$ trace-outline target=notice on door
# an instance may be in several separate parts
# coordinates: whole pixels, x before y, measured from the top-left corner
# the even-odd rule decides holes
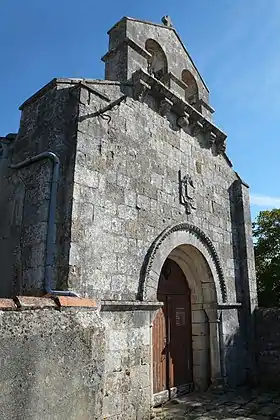
[[[186,324],[186,318],[185,309],[183,308],[176,308],[176,326],[185,326]]]

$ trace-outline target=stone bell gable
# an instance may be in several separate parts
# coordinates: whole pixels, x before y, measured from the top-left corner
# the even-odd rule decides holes
[[[108,31],[109,37],[109,51],[102,59],[105,63],[105,79],[125,82],[124,81],[132,80],[134,73],[141,69],[154,77],[197,108],[206,116],[211,120],[211,115],[214,111],[209,104],[209,92],[207,87],[179,36],[172,24],[169,16],[162,18],[163,24],[158,24],[125,17],[118,22]]]
[[[175,29],[173,28],[169,17],[163,17],[163,25],[154,24],[125,17],[116,24],[109,32],[109,51],[102,59],[105,63],[105,79],[124,82],[129,81],[133,83],[134,98],[138,98],[149,91],[152,95],[157,97],[158,111],[164,116],[170,109],[178,115],[178,126],[187,127],[192,135],[205,134],[210,147],[215,146],[218,153],[224,152],[226,135],[217,128],[212,122],[212,116],[214,110],[209,103],[209,91],[190,56]]]

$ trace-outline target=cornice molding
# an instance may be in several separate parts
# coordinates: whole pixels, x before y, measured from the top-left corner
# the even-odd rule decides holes
[[[190,129],[191,135],[196,136],[203,133],[207,138],[209,149],[214,146],[217,154],[223,154],[226,149],[226,141],[227,135],[192,106],[180,96],[170,89],[163,83],[152,75],[141,69],[140,69],[132,74],[133,90],[133,95],[135,100],[141,100],[141,98],[148,90],[151,95],[156,97],[161,101],[167,100],[170,104],[170,110],[176,114],[178,118],[181,117],[185,118],[186,124]]]

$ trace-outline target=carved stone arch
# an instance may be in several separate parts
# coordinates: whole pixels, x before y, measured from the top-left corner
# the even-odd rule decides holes
[[[148,72],[158,79],[160,80],[164,79],[164,77],[168,72],[168,65],[166,56],[162,48],[158,42],[152,39],[147,39],[146,43],[145,44],[145,49],[149,52],[151,56],[148,60]]]
[[[198,86],[194,76],[192,74],[189,70],[185,69],[183,69],[181,77],[183,82],[187,85],[187,89],[185,91],[185,97],[186,101],[197,108],[198,106],[199,97]]]
[[[157,291],[159,278],[162,267],[166,259],[172,252],[176,248],[186,245],[190,245],[200,252],[200,253],[206,261],[214,281],[217,297],[217,303],[223,303],[227,302],[227,293],[225,280],[221,264],[218,255],[212,242],[201,229],[188,223],[181,223],[166,228],[155,240],[152,244],[147,253],[140,273],[139,294],[139,299],[153,301],[157,300]]]

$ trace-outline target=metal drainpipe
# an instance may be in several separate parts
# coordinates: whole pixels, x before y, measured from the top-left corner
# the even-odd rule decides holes
[[[55,216],[57,200],[57,191],[59,176],[60,165],[60,161],[57,155],[52,152],[44,152],[32,157],[27,159],[19,163],[10,165],[10,169],[20,169],[28,166],[36,162],[44,159],[48,159],[52,160],[53,164],[53,169],[51,185],[51,192],[49,204],[49,210],[47,232],[47,236],[46,257],[45,261],[44,284],[44,288],[46,293],[48,294],[66,296],[71,296],[80,297],[77,293],[69,291],[64,291],[52,290],[51,283],[53,275],[53,269],[52,265],[53,261],[53,256],[56,250],[56,242],[54,241],[55,235]]]

